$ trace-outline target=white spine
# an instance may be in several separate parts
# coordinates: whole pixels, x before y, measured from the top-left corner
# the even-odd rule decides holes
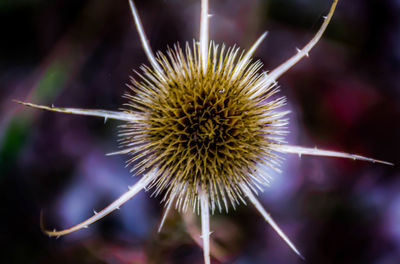
[[[312,40],[302,49],[297,49],[297,54],[296,54],[278,67],[272,71],[267,75],[268,85],[273,83],[284,73],[300,61],[304,56],[308,57],[311,50],[317,43],[326,29],[332,17],[338,1],[334,0],[334,1],[328,14],[326,17],[324,17],[325,20],[321,27]]]
[[[341,152],[329,150],[325,150],[314,148],[310,148],[298,146],[288,145],[272,145],[271,148],[278,152],[298,154],[299,156],[304,155],[322,156],[333,157],[345,158],[349,159],[366,161],[374,163],[379,163],[387,165],[393,165],[393,163],[388,162],[374,159],[354,154],[352,154]]]
[[[201,221],[202,233],[203,247],[204,263],[206,264],[210,264],[210,226],[209,222],[210,218],[209,213],[209,205],[208,196],[206,192],[200,194],[201,212]]]
[[[298,250],[290,240],[284,233],[272,218],[266,211],[258,200],[249,188],[243,183],[241,186],[244,193],[249,199],[251,203],[255,206],[258,211],[277,233],[287,244],[300,258],[304,259],[304,258]]]
[[[85,228],[109,214],[115,210],[119,209],[121,206],[133,197],[140,191],[143,189],[153,180],[155,173],[150,174],[152,175],[147,175],[142,177],[138,182],[131,187],[129,187],[129,190],[108,206],[99,212],[95,212],[93,216],[82,222],[70,228],[64,230],[58,231],[55,230],[51,231],[45,229],[42,221],[42,228],[44,233],[51,237],[57,237],[65,235],[79,230]]]
[[[142,46],[147,57],[154,70],[159,74],[160,78],[164,80],[165,82],[164,74],[157,61],[156,60],[154,55],[151,49],[145,32],[142,25],[141,20],[138,13],[134,3],[133,0],[130,0],[129,2],[132,14],[142,45]]]
[[[234,73],[233,74],[232,79],[236,79],[239,73],[243,68],[250,60],[257,49],[262,42],[265,38],[267,36],[268,32],[264,32],[251,47],[240,61],[237,66]]]
[[[209,36],[209,23],[208,4],[208,0],[202,0],[201,3],[201,11],[200,32],[200,54],[201,64],[203,71],[203,73],[205,73],[207,69],[208,56]]]
[[[15,100],[17,103],[34,108],[39,109],[50,111],[70,114],[81,115],[100,117],[104,118],[104,120],[110,119],[114,119],[116,120],[132,122],[137,121],[141,119],[139,116],[132,114],[124,112],[95,109],[90,109],[68,108],[62,108],[58,107],[50,106],[39,105],[31,103],[23,102]]]
[[[168,215],[176,195],[176,192],[174,192],[169,199],[167,203],[167,206],[164,213],[158,229],[158,232],[161,232],[161,230]]]

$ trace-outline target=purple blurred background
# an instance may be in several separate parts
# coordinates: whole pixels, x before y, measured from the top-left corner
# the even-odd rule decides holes
[[[0,15],[2,37],[0,53],[0,194],[2,209],[0,240],[1,263],[202,263],[202,252],[185,228],[196,221],[172,212],[161,235],[156,231],[162,212],[158,198],[149,198],[151,192],[139,194],[120,209],[89,228],[58,239],[49,238],[41,233],[39,221],[40,210],[45,209],[46,226],[59,229],[71,226],[89,217],[93,209],[100,210],[120,195],[136,180],[124,167],[125,157],[104,155],[117,149],[118,122],[92,118],[45,112],[17,106],[12,100],[16,99],[49,105],[116,110],[124,103],[123,94],[132,71],[147,61],[140,44],[126,1],[38,0],[1,0]],[[218,246],[219,263],[325,263],[400,264],[400,0],[342,0],[326,33],[311,54],[280,79],[282,94],[288,97],[291,121],[289,143],[311,147],[315,146],[353,153],[393,162],[395,167],[349,160],[288,155],[282,174],[274,173],[274,180],[261,196],[264,205],[305,256],[306,262],[298,258],[264,221],[252,207],[241,206],[237,211],[215,215],[211,221],[213,236]],[[332,1],[308,0],[210,0],[211,18],[210,39],[247,48],[267,29],[269,34],[255,56],[265,62],[265,70],[272,69],[291,56],[310,39],[318,29]],[[136,2],[153,49],[163,51],[177,42],[191,41],[198,36],[200,0],[148,0]]]

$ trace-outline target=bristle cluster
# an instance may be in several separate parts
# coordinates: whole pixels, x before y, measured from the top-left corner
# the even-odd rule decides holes
[[[211,42],[206,71],[202,69],[196,43],[193,49],[186,43],[185,52],[178,45],[167,51],[167,55],[158,52],[158,62],[162,69],[162,74],[143,65],[141,73],[137,73],[139,80],[132,79],[131,92],[125,96],[129,99],[123,111],[140,117],[140,121],[129,122],[122,126],[121,135],[122,145],[131,156],[128,162],[134,174],[155,172],[156,176],[148,188],[154,187],[154,195],[164,193],[164,202],[173,198],[177,209],[184,210],[191,205],[194,209],[199,207],[199,194],[205,191],[208,195],[211,209],[228,210],[229,203],[234,207],[242,198],[242,184],[253,188],[259,184],[263,185],[268,183],[268,174],[261,164],[276,168],[279,164],[279,158],[272,150],[272,146],[281,143],[287,121],[284,117],[285,112],[279,109],[285,102],[284,98],[271,99],[278,89],[271,87],[263,87],[266,75],[259,72],[262,66],[261,62],[252,62],[238,55],[241,49],[220,47]]]

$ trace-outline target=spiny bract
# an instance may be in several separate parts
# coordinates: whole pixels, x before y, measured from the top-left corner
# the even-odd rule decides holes
[[[166,201],[175,196],[180,209],[186,209],[188,204],[195,205],[198,200],[198,192],[207,192],[211,200],[211,208],[215,208],[216,203],[221,211],[221,199],[224,207],[228,210],[228,199],[234,207],[241,197],[240,183],[244,182],[252,187],[258,183],[264,184],[268,183],[268,176],[262,168],[266,164],[274,168],[277,162],[277,157],[269,146],[282,142],[281,135],[285,133],[283,129],[288,120],[282,118],[286,112],[274,111],[284,104],[284,98],[270,99],[278,90],[271,87],[264,90],[262,95],[257,95],[254,86],[261,86],[265,78],[259,71],[263,65],[259,62],[243,61],[243,53],[238,59],[239,47],[225,50],[224,46],[220,49],[214,43],[208,59],[209,62],[205,74],[199,66],[199,59],[195,43],[193,51],[187,43],[185,55],[179,45],[168,51],[166,56],[158,52],[158,61],[166,75],[166,83],[148,67],[142,67],[141,81],[132,80],[131,93],[125,96],[130,100],[125,111],[141,117],[140,121],[132,122],[122,126],[122,145],[129,149],[129,154],[133,156],[129,161],[133,166],[134,174],[147,173],[152,170],[156,170],[156,179],[153,184],[157,194],[166,189]]]

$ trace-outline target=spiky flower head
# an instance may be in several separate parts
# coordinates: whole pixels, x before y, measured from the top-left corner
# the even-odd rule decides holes
[[[387,162],[347,153],[289,145],[284,140],[287,122],[286,116],[287,112],[282,110],[286,98],[277,96],[276,80],[300,60],[305,57],[319,40],[328,25],[337,4],[337,0],[333,1],[330,11],[320,29],[311,41],[301,49],[292,57],[269,73],[261,72],[262,62],[251,60],[255,51],[265,37],[265,32],[246,53],[237,47],[231,48],[220,47],[208,39],[208,0],[201,0],[201,16],[200,41],[193,44],[192,48],[186,43],[184,51],[177,45],[167,51],[154,56],[147,39],[134,3],[129,1],[141,43],[152,67],[143,66],[131,81],[130,90],[125,96],[128,100],[122,111],[114,111],[50,107],[17,101],[28,106],[58,112],[94,116],[125,121],[120,133],[122,150],[110,154],[128,154],[130,158],[128,162],[134,175],[141,175],[141,179],[126,192],[104,209],[86,220],[68,229],[48,231],[42,226],[43,231],[50,236],[61,236],[85,228],[118,208],[143,189],[154,189],[154,196],[163,193],[166,208],[159,231],[173,203],[178,210],[185,210],[190,206],[201,215],[201,223],[204,257],[205,264],[210,264],[210,236],[209,211],[214,212],[215,208],[228,211],[229,203],[234,207],[241,201],[248,199],[283,240],[301,257],[300,253],[259,202],[254,193],[259,188],[268,183],[269,177],[266,166],[277,170],[280,163],[279,153],[292,153],[310,155],[339,157],[391,164]]]
[[[177,207],[184,210],[190,205],[196,208],[199,201],[198,194],[206,192],[213,210],[217,206],[220,211],[224,208],[228,211],[228,202],[233,206],[242,199],[241,183],[250,187],[269,183],[264,165],[276,168],[279,158],[273,152],[271,146],[282,143],[282,137],[286,132],[284,128],[288,120],[283,118],[287,112],[280,110],[285,101],[283,97],[271,99],[278,90],[271,85],[265,88],[265,76],[260,71],[262,63],[258,61],[254,62],[244,56],[244,52],[237,48],[220,48],[214,43],[210,43],[211,50],[208,54],[206,71],[201,68],[199,53],[195,43],[192,50],[187,42],[184,53],[178,44],[165,55],[158,52],[158,62],[165,74],[163,78],[150,68],[143,66],[138,74],[139,79],[132,79],[131,92],[125,95],[129,100],[124,111],[139,117],[137,121],[124,124],[121,133],[123,146],[128,149],[134,174],[147,174],[151,171],[155,171],[155,177],[151,185],[155,187],[155,194],[165,191],[164,199],[168,201],[175,197]],[[261,87],[263,92],[259,93]]]

